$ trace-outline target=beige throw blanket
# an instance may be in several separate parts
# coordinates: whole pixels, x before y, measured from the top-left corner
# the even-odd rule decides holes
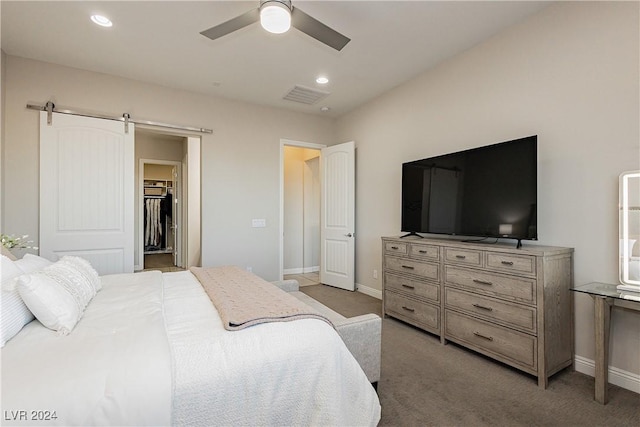
[[[199,281],[218,311],[225,329],[232,331],[239,330],[261,323],[283,321],[289,321],[306,318],[316,318],[331,323],[328,319],[291,295],[259,277],[236,266],[224,266],[207,268],[197,267],[190,267],[191,271]]]

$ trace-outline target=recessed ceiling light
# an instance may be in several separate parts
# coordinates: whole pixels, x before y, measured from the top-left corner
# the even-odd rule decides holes
[[[329,80],[327,77],[321,76],[317,78],[316,81],[319,84],[326,84],[330,81]]]
[[[92,22],[93,22],[98,25],[105,27],[110,27],[114,24],[107,17],[100,15],[92,15],[91,18]]]
[[[319,109],[323,112],[327,112],[330,111],[330,107],[324,106]]]

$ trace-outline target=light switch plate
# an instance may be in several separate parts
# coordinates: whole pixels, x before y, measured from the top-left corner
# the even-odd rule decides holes
[[[252,219],[252,227],[255,228],[262,228],[266,227],[266,219]]]

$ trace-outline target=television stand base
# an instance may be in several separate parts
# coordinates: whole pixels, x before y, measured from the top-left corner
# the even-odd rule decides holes
[[[423,238],[425,237],[418,234],[415,232],[410,232],[410,233],[400,236],[400,238],[410,237],[411,236],[415,236],[419,238]]]

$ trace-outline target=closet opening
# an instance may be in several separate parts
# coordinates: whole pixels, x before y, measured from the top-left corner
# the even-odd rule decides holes
[[[156,163],[152,160],[143,160],[141,166],[143,173],[143,237],[144,269],[170,269],[174,267],[183,268],[180,246],[182,230],[180,214],[181,210],[181,200],[179,183],[182,181],[179,162],[166,162]]]
[[[135,270],[179,271],[200,264],[201,243],[200,234],[200,149],[201,141],[199,137],[163,133],[156,130],[137,128],[135,133],[136,181],[135,240]]]

